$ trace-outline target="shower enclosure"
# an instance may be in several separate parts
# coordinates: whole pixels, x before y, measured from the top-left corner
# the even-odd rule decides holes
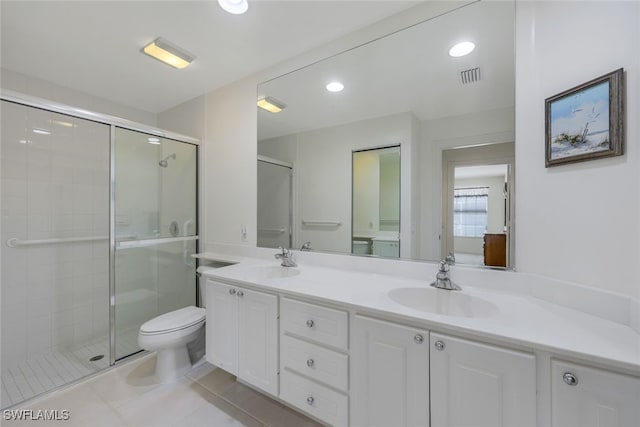
[[[2,240],[0,296],[1,310],[1,407],[5,408],[103,369],[140,350],[137,344],[137,330],[142,323],[160,314],[196,303],[195,261],[190,256],[197,251],[197,141],[122,120],[3,92],[1,116],[0,163],[2,217],[0,227]]]

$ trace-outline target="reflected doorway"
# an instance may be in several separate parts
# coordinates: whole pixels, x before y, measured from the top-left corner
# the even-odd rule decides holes
[[[513,205],[513,171],[514,163],[513,143],[508,143],[443,151],[443,211],[443,252],[449,260],[459,264],[506,268],[513,267],[512,217]]]
[[[352,253],[360,255],[370,255],[391,258],[400,258],[400,146],[392,146],[372,149],[353,151],[352,159]]]

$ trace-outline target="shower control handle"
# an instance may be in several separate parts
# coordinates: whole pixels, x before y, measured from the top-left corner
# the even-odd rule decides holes
[[[229,290],[229,294],[231,295],[235,295],[236,293],[236,289],[232,289],[234,288],[230,289]]]
[[[243,291],[242,290],[238,290],[237,292],[237,296],[239,297],[243,297],[244,295]]]

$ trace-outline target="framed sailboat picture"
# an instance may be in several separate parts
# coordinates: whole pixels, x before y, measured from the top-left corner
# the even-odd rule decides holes
[[[546,167],[606,157],[622,155],[624,146],[623,105],[623,69],[621,68],[549,98],[545,100],[546,119],[545,123],[546,133],[545,143],[546,149]]]

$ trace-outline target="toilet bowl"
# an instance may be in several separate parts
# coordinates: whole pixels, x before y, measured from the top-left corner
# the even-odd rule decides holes
[[[146,322],[140,327],[138,337],[138,344],[143,349],[157,352],[157,356],[155,376],[159,383],[168,383],[184,375],[192,366],[187,347],[188,343],[197,339],[205,322],[205,309],[193,306],[189,306],[156,317]]]

